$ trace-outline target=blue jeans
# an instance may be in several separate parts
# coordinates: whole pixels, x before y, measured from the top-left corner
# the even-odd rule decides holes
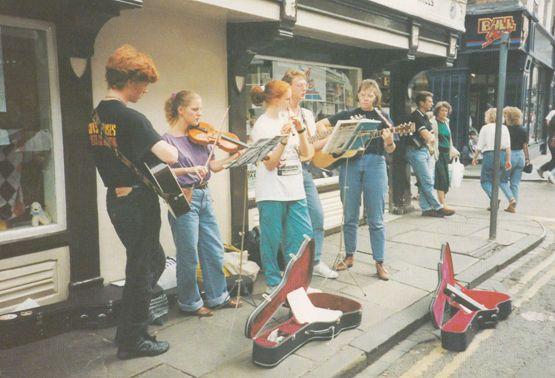
[[[311,174],[303,164],[303,180],[306,198],[315,245],[315,258],[314,256],[315,265],[319,263],[321,257],[324,239],[324,215],[322,206],[317,189]]]
[[[280,245],[282,242],[282,252],[287,265],[291,259],[290,254],[296,254],[304,239],[304,235],[311,237],[312,233],[308,209],[306,199],[295,201],[261,201],[257,203],[259,212],[260,244],[261,260],[263,267],[267,285],[271,286],[275,286],[279,284],[281,280],[281,276],[277,258]]]
[[[513,197],[518,203],[519,192],[519,188],[522,176],[522,172],[525,165],[525,159],[523,150],[511,150],[511,170],[507,172],[509,176],[510,188]]]
[[[177,251],[176,258],[177,264],[176,269],[178,304],[183,311],[195,311],[202,307],[204,303],[199,292],[196,273],[199,260],[202,272],[203,284],[206,296],[206,306],[213,307],[222,304],[229,299],[225,277],[223,273],[223,256],[224,250],[212,203],[212,199],[208,189],[194,189],[191,204],[191,210],[176,219],[169,212],[168,217]]]
[[[419,203],[422,211],[437,210],[441,209],[442,205],[438,201],[434,195],[434,185],[433,174],[431,169],[432,163],[430,162],[433,158],[426,148],[417,148],[409,146],[406,152],[406,158],[411,166],[418,181]]]
[[[385,228],[383,218],[385,206],[385,196],[387,189],[387,177],[385,160],[384,156],[368,153],[359,158],[346,161],[340,166],[339,175],[340,192],[343,205],[344,226],[343,224],[345,249],[347,255],[351,256],[355,253],[357,245],[357,232],[360,216],[361,195],[363,195],[365,216],[369,229],[370,240],[374,261],[383,262],[385,251]]]
[[[490,200],[492,195],[492,190],[494,169],[493,165],[494,151],[483,152],[483,156],[480,180],[481,185]],[[505,163],[505,151],[500,151],[500,166],[497,173],[500,178],[499,186],[509,202],[513,197],[510,187],[508,182],[509,178],[504,167]]]

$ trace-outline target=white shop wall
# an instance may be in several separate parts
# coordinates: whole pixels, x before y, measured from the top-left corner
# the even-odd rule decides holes
[[[106,84],[104,79],[105,63],[112,52],[123,44],[128,43],[149,54],[155,60],[161,79],[149,87],[149,92],[139,102],[130,106],[145,114],[160,134],[164,133],[168,127],[164,117],[163,106],[166,99],[174,92],[184,89],[194,90],[203,97],[203,120],[215,125],[219,123],[227,107],[227,80],[226,25],[224,20],[208,19],[188,14],[177,14],[151,9],[146,4],[144,9],[139,10],[123,11],[120,16],[112,19],[102,28],[95,42],[95,52],[92,62],[93,95],[95,106],[106,94]],[[115,232],[106,212],[105,199],[106,190],[98,175],[98,207],[101,274],[106,283],[124,278],[125,250]],[[215,209],[224,242],[230,240],[231,208],[230,204],[229,171],[224,171],[213,176],[210,185],[215,203]],[[161,242],[167,255],[175,255],[175,248],[168,222],[165,205],[162,205],[162,221]],[[226,156],[219,153],[216,158]]]

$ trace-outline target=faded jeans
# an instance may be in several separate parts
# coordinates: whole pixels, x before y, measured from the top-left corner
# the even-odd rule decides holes
[[[385,246],[385,228],[383,218],[385,207],[385,196],[387,189],[387,180],[386,165],[384,156],[368,153],[359,158],[346,161],[341,165],[339,179],[341,198],[343,204],[344,226],[344,239],[346,254],[351,257],[355,252],[357,247],[357,233],[360,216],[361,194],[363,198],[365,215],[369,229],[370,241],[374,260],[378,262],[384,262]]]
[[[214,307],[225,303],[229,298],[226,281],[223,271],[223,259],[224,249],[221,239],[220,233],[212,203],[212,199],[208,189],[194,189],[191,204],[191,211],[176,218],[169,212],[168,217],[177,251],[176,256],[177,264],[176,269],[178,306],[184,311],[193,312],[204,306],[204,302],[200,295],[196,274],[199,261],[201,267],[207,307]]]
[[[494,171],[493,163],[494,155],[494,151],[483,152],[483,156],[480,180],[481,185],[490,200],[492,196],[493,177]],[[505,151],[500,151],[500,166],[497,173],[500,177],[499,186],[509,202],[513,197],[508,181],[509,177],[504,167],[505,161]]]
[[[506,171],[509,176],[510,188],[513,197],[518,203],[519,193],[519,189],[522,176],[522,172],[525,165],[525,159],[523,150],[511,150],[511,166],[512,166],[510,171]]]
[[[429,161],[434,159],[425,147],[419,148],[408,146],[406,153],[406,158],[411,166],[418,181],[419,204],[422,211],[437,210],[441,209],[442,205],[438,201],[434,195],[434,186],[433,173],[431,169],[432,163]]]
[[[321,257],[324,240],[324,214],[318,191],[311,174],[303,163],[303,180],[306,198],[315,245],[315,254],[314,259],[315,265],[319,263]]]

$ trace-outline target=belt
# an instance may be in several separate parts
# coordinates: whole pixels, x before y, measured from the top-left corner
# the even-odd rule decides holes
[[[199,189],[205,189],[208,187],[208,183],[206,182],[202,182],[204,183],[198,183],[185,185],[181,185],[181,188],[188,189],[188,188]]]

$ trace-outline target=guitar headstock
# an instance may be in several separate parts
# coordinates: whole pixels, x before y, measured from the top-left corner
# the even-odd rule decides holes
[[[416,126],[414,122],[407,122],[399,125],[394,128],[394,132],[399,135],[401,136],[406,135],[412,135],[416,130]]]

